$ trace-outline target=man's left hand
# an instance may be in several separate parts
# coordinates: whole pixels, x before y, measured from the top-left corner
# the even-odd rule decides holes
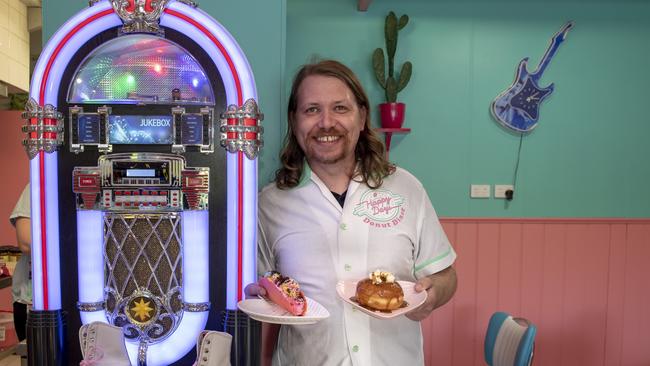
[[[437,299],[435,286],[434,288],[433,284],[433,280],[431,276],[427,276],[418,280],[414,288],[417,293],[423,291],[427,291],[427,297],[425,301],[422,305],[415,309],[405,314],[407,318],[416,321],[420,321],[426,318],[435,308],[436,301]]]
[[[455,292],[457,283],[456,274],[454,267],[449,267],[441,271],[420,279],[416,283],[414,288],[415,292],[427,291],[427,297],[424,303],[417,308],[405,314],[406,317],[414,321],[420,321],[426,318],[433,310],[449,301]]]

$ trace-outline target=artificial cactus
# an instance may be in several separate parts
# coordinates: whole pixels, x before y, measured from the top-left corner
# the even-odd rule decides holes
[[[373,67],[376,78],[383,89],[385,89],[386,100],[389,104],[396,102],[398,93],[407,85],[410,79],[412,71],[412,64],[408,61],[403,64],[398,77],[394,72],[394,58],[396,50],[398,35],[398,31],[405,27],[410,19],[407,15],[403,15],[398,19],[394,12],[391,11],[386,17],[385,22],[385,34],[386,48],[388,63],[388,75],[386,78],[386,71],[384,51],[380,48],[375,49],[372,56]]]

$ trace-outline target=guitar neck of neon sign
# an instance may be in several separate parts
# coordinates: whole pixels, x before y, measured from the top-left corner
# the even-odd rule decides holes
[[[573,22],[568,22],[563,26],[561,30],[556,33],[552,38],[550,46],[548,47],[537,68],[534,72],[530,74],[531,78],[536,82],[537,82],[554,56],[562,42],[565,40],[569,30],[573,27]]]
[[[553,83],[544,88],[540,87],[538,82],[560,45],[565,39],[568,32],[573,26],[573,22],[568,22],[554,35],[550,44],[538,66],[532,73],[528,73],[527,66],[528,58],[525,58],[519,63],[515,80],[509,88],[498,96],[492,104],[491,111],[495,118],[506,127],[522,132],[526,132],[532,130],[536,125],[539,115],[539,107],[542,101],[551,94],[554,89]]]

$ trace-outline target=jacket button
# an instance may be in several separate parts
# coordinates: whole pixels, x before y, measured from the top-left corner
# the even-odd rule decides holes
[[[346,230],[347,229],[347,225],[345,223],[341,223],[340,225],[340,229],[342,230]]]
[[[359,347],[358,345],[354,345],[352,348],[353,353],[354,352],[358,352],[359,348]]]
[[[349,271],[347,272],[351,271],[351,267],[352,269],[351,265],[347,264],[345,264],[344,267],[345,271]]]

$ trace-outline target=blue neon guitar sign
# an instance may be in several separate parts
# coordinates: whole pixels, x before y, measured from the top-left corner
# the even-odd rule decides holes
[[[497,96],[497,98],[492,102],[490,110],[495,119],[506,127],[519,132],[527,132],[532,130],[537,124],[539,116],[539,109],[541,102],[553,92],[554,88],[554,83],[544,88],[540,87],[538,83],[550,61],[555,54],[560,45],[566,38],[567,33],[573,26],[573,22],[569,21],[553,36],[551,43],[535,71],[530,74],[527,69],[528,57],[521,60],[518,66],[515,79],[512,85],[506,90]]]

